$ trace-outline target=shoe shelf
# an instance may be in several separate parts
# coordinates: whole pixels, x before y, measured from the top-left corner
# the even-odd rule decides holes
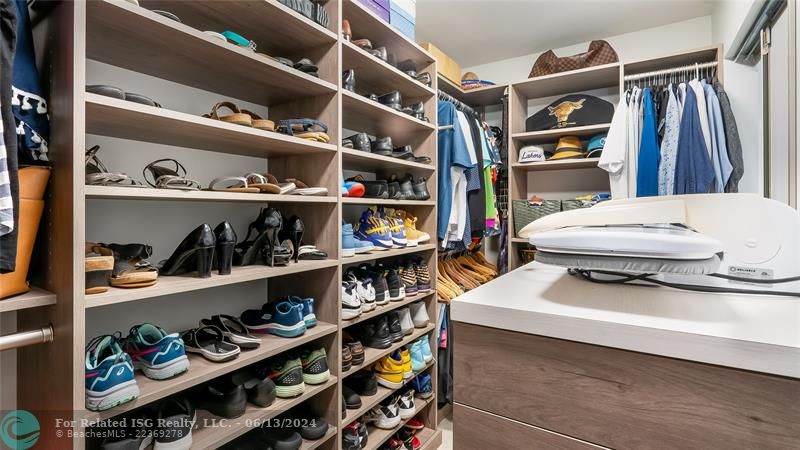
[[[524,132],[512,134],[511,138],[516,141],[526,144],[537,144],[548,143],[555,144],[561,136],[577,136],[581,138],[588,138],[600,133],[606,132],[610,129],[611,123],[605,124],[601,124],[585,126],[530,132]]]
[[[377,155],[364,151],[346,148],[341,149],[343,163],[348,170],[369,171],[373,172],[380,170],[387,171],[396,170],[423,171],[427,173],[437,170],[432,164],[404,160],[388,156]]]
[[[501,85],[487,86],[466,90],[462,89],[461,86],[440,75],[438,78],[438,88],[447,93],[456,99],[468,105],[475,107],[482,107],[501,104],[506,89],[509,85]]]
[[[354,319],[346,320],[342,320],[342,327],[345,328],[381,315],[391,311],[416,302],[426,300],[436,292],[432,289],[431,292],[409,296],[399,301],[391,301],[385,305],[377,305],[375,309],[366,313],[363,313]]]
[[[87,2],[86,47],[87,58],[239,99],[266,105],[277,104],[327,94],[333,96],[338,89],[336,85],[288,67],[267,57],[222,41],[199,30],[172,20],[152,11],[123,0],[100,0]]]
[[[512,168],[521,171],[543,171],[592,168],[597,168],[599,163],[600,158],[583,158],[581,159],[569,159],[550,161],[546,161],[530,163],[512,163]]]
[[[337,432],[338,428],[333,426],[329,426],[328,430],[323,437],[317,440],[311,440],[303,439],[303,442],[298,450],[312,450],[317,448],[328,442]]]
[[[435,127],[432,123],[426,122],[352,92],[344,90],[342,92],[343,127],[348,129],[355,130],[378,136],[390,136],[399,143],[412,140],[415,134],[420,133],[435,131]]]
[[[277,277],[338,266],[339,260],[328,259],[326,260],[291,262],[286,266],[278,266],[272,267],[261,265],[256,265],[241,267],[234,267],[230,275],[220,275],[213,273],[209,278],[201,278],[194,276],[167,276],[159,277],[157,284],[151,287],[135,289],[111,288],[105,293],[90,295],[85,296],[85,308],[92,308],[174,294],[204,289]]]
[[[387,199],[365,198],[344,197],[341,202],[345,204],[364,205],[384,205],[407,206],[435,206],[436,202],[433,200],[427,200],[423,201],[417,200],[401,200]]]
[[[435,327],[433,323],[429,323],[425,328],[415,328],[413,332],[409,335],[404,337],[401,341],[393,344],[389,347],[385,349],[377,349],[364,346],[365,355],[365,359],[363,363],[359,365],[353,365],[348,371],[343,373],[343,378],[353,374],[360,370],[368,367],[383,357],[409,344],[434,330]]]
[[[86,133],[125,139],[192,148],[238,155],[261,157],[329,152],[334,153],[337,149],[336,145],[315,142],[275,132],[266,131],[176,111],[150,106],[91,93],[85,93],[86,103]]]
[[[338,381],[337,377],[333,376],[325,383],[318,385],[306,385],[305,393],[293,398],[278,398],[269,407],[261,408],[251,404],[248,405],[243,415],[234,419],[223,419],[204,410],[198,410],[197,415],[196,427],[193,431],[193,439],[192,449],[208,449],[217,448],[225,444],[255,428],[254,423],[262,422],[277,416],[306,401],[326,390],[337,385]],[[219,424],[221,420],[225,420],[224,425]],[[212,426],[204,427],[204,423]]]
[[[436,95],[434,90],[407,75],[395,67],[380,59],[368,53],[364,50],[348,41],[342,41],[342,69],[354,69],[356,77],[356,89],[363,90],[366,85],[369,91],[379,95],[395,90],[400,92],[405,102],[409,102],[413,99],[425,99]]]
[[[223,202],[247,202],[270,203],[311,203],[332,204],[338,201],[335,196],[312,196],[242,193],[214,191],[182,191],[166,189],[117,187],[111,186],[93,186],[88,185],[83,189],[87,198],[104,199],[137,200],[188,201]]]
[[[376,450],[386,441],[403,427],[403,426],[414,417],[400,421],[400,425],[392,429],[382,429],[378,428],[373,425],[368,425],[368,444],[361,450]],[[423,399],[415,398],[415,406],[416,412],[415,417],[420,414],[422,410],[432,402],[435,399],[435,395],[427,399]],[[422,441],[422,437],[419,437],[420,441]],[[431,435],[432,438],[435,435]]]
[[[435,244],[424,244],[413,247],[409,247],[379,251],[371,251],[370,253],[360,254],[342,259],[342,265],[349,265],[381,259],[389,258],[408,254],[437,249]]]
[[[547,97],[602,88],[618,88],[620,81],[620,71],[621,67],[619,63],[613,63],[532,78],[510,85],[515,96],[529,99]]]
[[[442,439],[442,430],[434,430],[429,428],[425,428],[416,434],[416,436],[420,441],[421,445],[419,450],[435,450],[441,445]]]
[[[528,243],[528,239],[524,238],[515,237],[511,238],[511,242],[517,244],[526,244]]]
[[[356,410],[348,410],[341,423],[343,428],[362,416],[391,395],[400,391],[408,385],[413,379],[413,378],[404,381],[403,387],[396,389],[392,389],[379,385],[376,394],[369,396],[361,396],[362,402],[362,406]],[[425,368],[414,373],[414,377],[425,372],[437,362],[435,360],[426,364]]]
[[[272,335],[263,336],[261,345],[255,349],[241,352],[238,358],[231,361],[222,363],[212,362],[196,354],[187,354],[191,364],[188,371],[174,378],[166,380],[154,380],[137,373],[136,380],[140,390],[140,396],[135,400],[102,412],[87,411],[87,418],[104,420],[162,399],[241,368],[258,362],[337,332],[337,325],[319,322],[317,326],[307,330],[305,334],[296,338],[284,338]]]
[[[29,292],[8,298],[0,300],[0,313],[14,311],[16,311],[44,306],[52,305],[56,303],[56,295],[40,288],[32,288]]]

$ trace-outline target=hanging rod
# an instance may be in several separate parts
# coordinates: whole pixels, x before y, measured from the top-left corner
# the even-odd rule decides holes
[[[53,341],[53,328],[51,324],[47,326],[37,330],[16,333],[3,336],[0,336],[0,351],[10,350],[27,346],[51,342]]]
[[[467,113],[471,113],[472,115],[479,116],[473,108],[457,99],[453,97],[449,94],[441,90],[438,90],[437,95],[440,100],[447,101],[454,104],[458,110]]]
[[[633,81],[653,77],[672,74],[675,73],[688,72],[692,70],[697,70],[715,67],[719,64],[715,60],[714,62],[698,63],[677,67],[655,71],[648,72],[624,76],[624,81]]]

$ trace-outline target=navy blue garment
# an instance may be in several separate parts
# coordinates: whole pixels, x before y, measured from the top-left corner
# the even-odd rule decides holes
[[[457,166],[468,168],[473,166],[470,159],[464,133],[459,124],[455,106],[451,103],[444,101],[438,101],[438,125],[440,129],[438,133],[438,182],[437,197],[438,213],[437,236],[440,241],[446,237],[447,228],[452,206],[451,166]],[[445,129],[441,128],[446,126],[453,126]]]
[[[16,41],[16,6],[13,0],[0,0],[0,64],[0,117],[3,127],[2,139],[6,149],[6,168],[8,181],[13,204],[13,214],[14,230],[0,237],[0,273],[14,272],[16,266],[16,254],[18,238],[19,212],[19,196],[17,142],[15,129],[16,125],[11,106],[12,80],[12,64]]]
[[[715,178],[713,167],[700,125],[700,119],[697,106],[697,99],[693,89],[687,88],[680,128],[676,160],[675,194],[709,193]]]
[[[641,197],[658,196],[658,174],[659,170],[660,154],[655,106],[653,99],[652,88],[645,88],[642,93],[643,119],[639,152],[637,167],[637,197]]]
[[[15,0],[17,11],[17,40],[13,66],[12,91],[12,107],[17,126],[19,164],[40,164],[48,160],[47,149],[47,141],[49,137],[49,123],[47,105],[37,69],[31,23],[26,0]]]

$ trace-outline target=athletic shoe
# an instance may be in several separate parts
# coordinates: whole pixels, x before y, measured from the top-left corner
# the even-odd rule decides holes
[[[390,430],[400,425],[401,421],[399,413],[399,408],[394,402],[384,406],[376,406],[362,417],[366,423],[371,423],[377,428]]]
[[[342,433],[342,450],[362,450],[357,424],[354,422],[345,427]]]
[[[412,419],[407,422],[403,427],[412,430],[421,430],[425,428],[425,427],[424,423],[416,419]],[[412,393],[413,395],[413,391],[411,391]]]
[[[103,440],[99,450],[136,450],[149,448],[153,441],[153,431],[152,426],[155,420],[142,410],[131,416],[126,417],[121,427],[115,429],[113,433],[109,433]]]
[[[360,341],[350,341],[346,344],[349,349],[352,359],[352,365],[357,366],[363,364],[365,360],[365,353],[364,348]]]
[[[190,402],[185,398],[181,397],[171,397],[161,402],[158,407],[157,418],[153,433],[155,437],[154,450],[189,450],[192,446],[192,431],[196,418],[196,413],[194,408]]]
[[[395,436],[403,442],[404,448],[406,450],[410,450],[419,449],[421,444],[419,440],[416,436],[417,431],[404,426]]]
[[[355,256],[356,250],[356,246],[354,238],[353,228],[351,224],[344,223],[342,226],[342,257],[351,257]]]
[[[404,381],[402,360],[394,358],[392,355],[387,355],[375,363],[372,367],[373,372],[376,374],[378,383],[385,387],[392,389],[398,389],[402,387]]]
[[[361,312],[368,312],[374,310],[376,306],[375,299],[376,294],[372,284],[372,280],[369,278],[361,278],[357,276],[354,270],[350,270],[346,276],[347,282],[355,284],[355,292],[361,302]]]
[[[372,348],[383,349],[389,348],[392,344],[392,338],[390,334],[389,324],[386,316],[384,315],[373,320],[367,321],[354,327],[350,330],[353,337],[359,340],[364,346]],[[353,352],[354,362],[356,357]]]
[[[316,349],[305,348],[300,351],[300,358],[302,366],[303,379],[306,384],[315,385],[326,383],[330,378],[330,373],[327,360],[327,355],[325,349],[321,347]]]
[[[376,249],[370,240],[363,240],[358,237],[354,236],[353,240],[355,248],[355,254],[364,254]]]
[[[425,292],[429,292],[431,289],[431,279],[429,269],[427,263],[419,256],[414,263],[417,280],[417,284],[418,292],[422,293]]]
[[[312,298],[303,298],[296,296],[289,296],[288,301],[294,305],[302,305],[302,311],[303,319],[307,328],[312,328],[317,325],[317,318],[314,311],[314,303],[316,301]]]
[[[424,399],[430,398],[433,394],[432,379],[429,374],[420,374],[411,381],[411,386],[414,390],[416,397]]]
[[[251,333],[264,334],[268,333],[287,338],[300,336],[304,334],[307,328],[303,315],[304,305],[283,300],[264,304],[261,309],[250,309],[242,313],[241,320]]]
[[[412,370],[414,372],[419,372],[424,369],[427,364],[424,358],[424,353],[421,347],[421,341],[418,340],[412,343],[409,351],[411,360]]]
[[[368,241],[374,246],[374,250],[387,250],[393,248],[393,241],[387,223],[369,209],[363,212],[354,234],[358,239]]]
[[[414,324],[412,320],[410,309],[408,307],[404,307],[397,310],[397,312],[400,318],[400,322],[401,328],[403,335],[408,335],[412,334],[415,328]]]
[[[355,283],[349,282],[342,282],[341,304],[342,310],[342,320],[350,320],[354,319],[360,315],[362,310],[361,302],[356,291],[357,288]]]
[[[395,210],[395,216],[403,220],[408,246],[414,246],[425,242],[430,241],[430,236],[428,233],[421,231],[416,228],[417,218],[411,215],[406,211],[402,210]]]
[[[372,280],[372,285],[375,291],[375,301],[377,305],[384,305],[389,303],[390,294],[388,284],[384,273],[382,270],[371,267],[364,265],[359,269],[364,275]]]
[[[278,398],[289,398],[301,395],[305,390],[304,376],[302,363],[299,358],[288,358],[283,356],[279,356],[272,361],[267,370],[268,377],[274,382],[276,387],[275,391]]]
[[[405,289],[402,281],[396,270],[392,269],[385,269],[385,275],[389,290],[389,301],[402,301],[405,297]]]
[[[360,371],[346,378],[345,385],[361,396],[371,396],[376,394],[378,390],[378,383],[376,375],[372,372],[368,371]]]
[[[434,357],[431,351],[430,346],[429,339],[428,335],[424,335],[420,340],[422,343],[421,345],[424,357],[426,363],[433,361]]]
[[[404,443],[399,440],[393,437],[386,441],[378,450],[405,450]]]
[[[116,337],[109,335],[94,337],[86,346],[85,386],[86,392],[86,408],[93,411],[102,411],[133,400],[139,396],[139,389],[135,380],[133,363],[129,355],[124,353]]]
[[[383,220],[385,220],[390,232],[393,245],[396,248],[403,248],[407,246],[407,240],[405,232],[405,228],[403,220],[392,216],[391,213],[394,210],[389,210],[382,208],[377,212]]]
[[[132,327],[123,345],[124,351],[130,355],[134,363],[134,367],[142,370],[146,377],[153,379],[160,380],[171,378],[186,372],[189,367],[189,361],[185,354],[184,344],[178,333],[169,334],[161,328],[152,324],[146,323]]]
[[[343,396],[343,400],[345,409],[359,409],[363,405],[360,395],[354,390],[345,384],[342,388]],[[342,415],[346,416],[346,412]]]
[[[397,398],[396,402],[398,406],[401,419],[409,419],[413,418],[416,413],[416,410],[414,398],[414,390],[408,390]]]
[[[414,374],[411,356],[409,351],[405,349],[400,351],[400,358],[402,362],[403,366],[403,378],[406,380],[413,378]]]
[[[399,314],[395,311],[391,311],[386,314],[387,319],[391,338],[394,343],[399,342],[403,340],[403,335]]]
[[[368,435],[369,435],[367,426],[365,422],[361,417],[355,421],[358,430],[361,447],[365,448],[368,442]]]
[[[417,279],[415,271],[411,264],[408,264],[404,266],[398,266],[397,270],[400,277],[403,283],[405,294],[408,297],[412,297],[417,295],[418,291],[417,283]]]
[[[427,311],[427,307],[424,302],[420,301],[410,305],[410,313],[414,328],[423,328],[427,326],[430,320]]]
[[[343,345],[341,350],[342,366],[342,371],[345,372],[349,370],[352,365],[352,355],[347,345]]]

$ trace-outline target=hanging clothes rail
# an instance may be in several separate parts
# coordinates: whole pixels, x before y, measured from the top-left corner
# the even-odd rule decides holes
[[[438,99],[449,102],[453,103],[459,111],[466,113],[470,113],[476,117],[480,117],[474,109],[460,101],[443,91],[438,90]]]
[[[51,324],[38,330],[26,331],[3,336],[0,336],[0,351],[15,349],[27,346],[51,342],[53,341],[53,328]]]
[[[707,62],[705,63],[698,63],[677,67],[655,71],[641,73],[632,75],[628,75],[624,77],[624,81],[632,81],[655,77],[679,73],[684,73],[693,71],[698,72],[703,69],[716,68],[718,64],[717,62]]]

